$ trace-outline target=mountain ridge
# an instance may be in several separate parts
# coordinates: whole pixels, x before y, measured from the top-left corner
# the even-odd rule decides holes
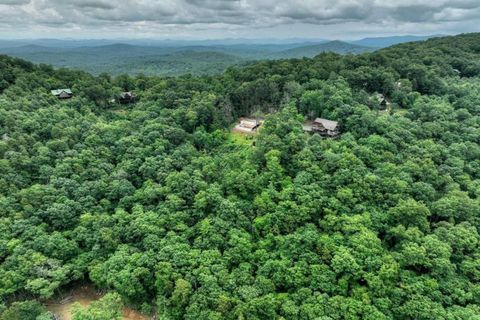
[[[106,72],[116,75],[126,73],[133,75],[143,73],[150,75],[181,75],[186,73],[199,74],[210,74],[224,71],[230,66],[245,63],[250,61],[299,58],[307,57],[311,58],[323,52],[333,52],[341,54],[358,54],[372,51],[385,47],[385,40],[396,44],[400,41],[426,39],[430,37],[406,36],[395,37],[371,38],[361,39],[355,42],[338,40],[327,41],[322,39],[317,40],[311,39],[301,42],[291,42],[302,38],[280,40],[275,43],[267,41],[259,44],[257,40],[235,39],[198,41],[152,40],[86,40],[67,40],[49,39],[6,41],[0,40],[0,54],[6,54],[34,62],[54,65],[56,67],[68,67],[80,69],[95,74]],[[223,54],[215,56],[220,59],[217,64],[209,56],[208,52]],[[377,46],[372,46],[373,41],[377,41]],[[206,67],[206,63],[212,64],[210,68]],[[177,54],[177,60],[171,55]],[[15,42],[19,46],[12,46]],[[7,43],[11,47],[4,47]]]

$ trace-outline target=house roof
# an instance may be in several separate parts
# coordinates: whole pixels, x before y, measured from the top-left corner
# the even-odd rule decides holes
[[[134,94],[131,92],[122,92],[120,95],[120,97],[124,99],[126,98],[130,98],[134,97]]]
[[[386,98],[385,97],[383,94],[378,93],[377,95],[376,93],[376,97],[379,102],[381,102],[385,101]]]
[[[240,126],[247,128],[254,128],[258,126],[259,124],[259,122],[255,120],[241,120],[240,122]]]
[[[65,93],[71,95],[72,93],[71,89],[58,89],[54,90],[51,90],[51,92],[52,94],[57,96],[63,93]]]
[[[314,121],[314,123],[318,123],[322,124],[323,127],[328,130],[336,130],[338,126],[338,122],[320,118],[316,118]]]

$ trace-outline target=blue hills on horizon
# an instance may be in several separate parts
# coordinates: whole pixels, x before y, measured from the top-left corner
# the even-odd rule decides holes
[[[405,42],[422,41],[430,38],[443,36],[445,35],[428,35],[424,36],[404,35],[395,35],[397,36],[374,37],[368,37],[356,40],[346,40],[315,38],[235,38],[215,39],[193,40],[171,39],[135,39],[129,38],[79,39],[67,38],[69,39],[51,38],[27,39],[0,39],[0,48],[17,47],[28,45],[34,45],[50,47],[72,48],[79,47],[103,46],[121,43],[142,46],[183,46],[202,45],[206,46],[219,45],[277,45],[298,44],[302,43],[309,44],[316,44],[334,41],[340,41],[359,45],[375,47],[383,47]]]
[[[115,75],[126,73],[131,74],[138,74],[172,76],[190,73],[195,74],[212,74],[222,72],[231,66],[244,64],[256,60],[313,57],[323,52],[333,52],[341,54],[356,54],[373,51],[400,43],[425,40],[438,36],[394,36],[392,37],[378,37],[349,41],[293,38],[287,39],[232,39],[210,40],[167,40],[127,39],[120,41],[116,39],[83,40],[65,39],[0,40],[0,54],[5,54],[17,57],[37,63],[51,64],[56,67],[66,67],[84,70],[94,74],[105,72]]]

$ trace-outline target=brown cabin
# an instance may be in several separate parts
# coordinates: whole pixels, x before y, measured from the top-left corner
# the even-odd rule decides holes
[[[131,92],[123,92],[119,95],[118,100],[120,104],[127,104],[134,103],[136,99],[136,96]]]
[[[327,137],[335,137],[339,135],[340,134],[338,122],[320,118],[316,118],[313,122],[311,128],[311,132],[320,134],[321,135]]]

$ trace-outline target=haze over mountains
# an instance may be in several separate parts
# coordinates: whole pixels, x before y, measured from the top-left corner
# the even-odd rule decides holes
[[[245,64],[255,60],[268,59],[281,59],[313,57],[323,52],[334,52],[342,54],[355,54],[374,51],[395,44],[406,42],[425,40],[436,36],[395,36],[393,37],[367,38],[353,41],[331,41],[323,39],[234,39],[212,40],[160,40],[138,39],[110,39],[84,40],[64,39],[0,40],[0,54],[7,54],[38,63],[50,64],[56,67],[67,67],[80,69],[95,74],[106,72],[116,75],[125,73],[132,74],[139,74],[173,76],[185,74],[213,74],[221,72],[231,66]]]

